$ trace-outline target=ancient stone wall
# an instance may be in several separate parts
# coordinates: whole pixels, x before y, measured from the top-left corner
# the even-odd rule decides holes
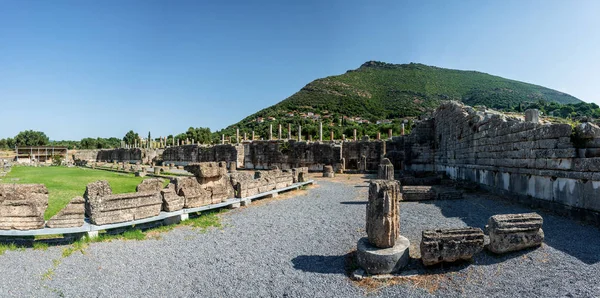
[[[80,161],[89,162],[93,161],[104,162],[110,162],[114,161],[119,162],[125,162],[134,163],[138,162],[146,164],[149,164],[156,160],[160,160],[163,154],[164,149],[157,149],[135,148],[128,149],[124,148],[119,148],[117,149],[106,149],[98,150],[94,149],[90,150],[77,150],[69,151],[69,158],[73,161]]]
[[[44,217],[44,213],[48,205],[48,189],[42,184],[0,184],[0,229],[5,230],[12,229],[25,230],[42,228],[45,224]]]
[[[454,102],[447,102],[435,111],[433,120],[434,135],[432,140],[428,131],[427,136],[420,136],[424,132],[414,131],[410,138],[418,143],[421,137],[424,145],[414,145],[406,152],[410,170],[426,170],[431,167],[455,179],[478,182],[488,189],[514,195],[522,199],[530,198],[531,203],[550,209],[565,208],[574,214],[582,210],[600,211],[600,129],[591,124],[582,124],[579,129],[580,133],[578,137],[572,138],[574,130],[567,124],[542,124],[534,122],[528,122],[486,109],[476,109]],[[415,154],[421,154],[416,156],[419,163],[415,164]],[[596,213],[590,215],[600,220]]]
[[[258,169],[260,170],[269,169],[275,166],[281,169],[289,169],[299,167],[307,167],[311,171],[322,171],[324,165],[333,165],[337,167],[341,167],[341,146],[337,144],[328,142],[321,143],[319,142],[304,142],[290,141],[286,142],[282,141],[256,141],[244,143],[244,165],[246,169]]]
[[[164,150],[162,157],[163,162],[167,164],[186,165],[190,163],[205,162],[210,162],[225,161],[228,165],[232,162],[237,162],[238,165],[243,165],[244,149],[243,145],[231,145],[228,144],[224,145],[204,146],[194,145],[190,145],[171,147]]]

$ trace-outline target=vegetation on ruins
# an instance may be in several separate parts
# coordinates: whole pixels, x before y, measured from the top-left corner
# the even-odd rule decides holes
[[[56,167],[13,167],[12,171],[8,173],[4,180],[6,182],[23,184],[34,183],[39,183],[43,184],[47,187],[49,194],[49,200],[48,207],[44,215],[44,219],[49,219],[67,205],[70,200],[75,197],[83,196],[87,184],[93,182],[100,180],[107,180],[110,184],[114,194],[135,192],[137,186],[144,178],[140,177],[136,177],[132,174],[126,174],[80,168]],[[18,181],[12,181],[12,178],[18,178]]]

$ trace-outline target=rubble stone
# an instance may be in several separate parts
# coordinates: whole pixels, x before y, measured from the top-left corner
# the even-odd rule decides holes
[[[389,180],[393,180],[395,179],[394,172],[394,167],[390,160],[387,158],[383,158],[380,163],[379,165],[377,178],[380,179]]]

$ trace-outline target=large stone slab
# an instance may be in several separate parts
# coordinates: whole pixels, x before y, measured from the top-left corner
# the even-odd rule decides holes
[[[0,229],[7,230],[11,229],[24,230],[44,228],[44,213],[48,205],[48,189],[42,184],[0,184]]]
[[[467,227],[467,228],[442,229],[434,230],[426,230],[422,232],[422,240],[420,246],[422,260],[424,265],[428,266],[437,264],[443,262],[454,262],[460,260],[467,260],[471,259],[473,255],[481,251],[484,245],[484,235],[482,230],[478,228]]]
[[[66,206],[50,219],[46,222],[46,226],[50,228],[62,228],[79,227],[84,224],[85,210],[85,201],[83,197],[76,197],[71,200]]]
[[[408,186],[404,185],[402,188],[402,201],[414,201],[431,200],[435,199],[437,195],[432,186]]]
[[[400,186],[398,181],[386,180],[372,180],[369,186],[369,198],[366,209],[366,230],[368,237],[370,243],[379,248],[389,248],[394,246],[399,235],[399,206],[398,202],[400,197]]]
[[[538,213],[526,213],[524,214],[513,214],[495,215],[489,218],[486,228],[490,238],[490,243],[487,249],[497,254],[520,250],[541,245],[544,239],[544,233],[542,229],[543,219]]]
[[[199,178],[214,178],[222,176],[227,173],[227,169],[226,164],[222,164],[215,162],[203,162],[199,163],[192,163],[185,166],[184,167],[185,170],[193,174]]]
[[[174,184],[170,183],[168,186],[160,191],[163,203],[162,208],[163,211],[171,212],[175,211],[180,210],[184,207],[185,201],[185,196],[180,196],[176,193]]]

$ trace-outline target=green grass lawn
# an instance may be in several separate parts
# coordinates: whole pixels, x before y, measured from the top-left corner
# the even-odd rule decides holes
[[[18,183],[22,184],[39,183],[44,184],[47,188],[49,192],[49,202],[48,207],[44,215],[45,219],[48,219],[57,213],[68,204],[71,199],[78,196],[83,196],[88,183],[100,180],[108,180],[114,194],[122,193],[135,192],[136,187],[145,177],[136,177],[132,174],[118,173],[107,171],[81,168],[53,167],[17,167],[12,168],[8,175],[2,179],[1,183]],[[11,181],[11,178],[18,178],[18,181]]]

